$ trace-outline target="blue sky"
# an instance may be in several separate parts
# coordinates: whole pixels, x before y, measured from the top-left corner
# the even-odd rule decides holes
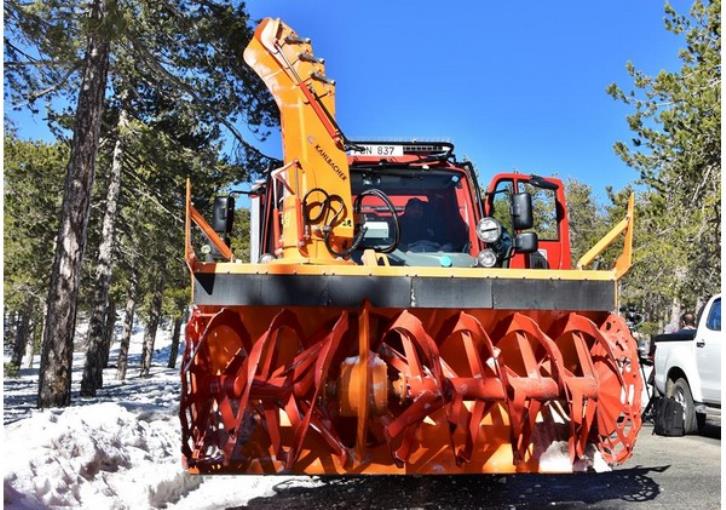
[[[613,80],[624,87],[631,85],[624,66],[629,59],[649,73],[678,68],[677,51],[682,42],[663,27],[663,3],[658,1],[558,2],[482,2],[384,1],[351,2],[263,0],[247,2],[252,17],[281,17],[302,36],[311,37],[316,55],[326,58],[327,74],[337,80],[337,118],[349,138],[444,138],[455,142],[457,155],[469,157],[477,166],[482,184],[498,171],[514,170],[573,177],[591,184],[601,197],[607,184],[620,188],[638,176],[613,153],[612,146],[617,139],[630,140],[625,117],[629,109],[611,99],[604,90]],[[279,139],[271,140],[266,149],[279,152]],[[679,12],[687,12],[687,2],[672,2]]]
[[[253,18],[281,17],[301,35],[312,38],[316,56],[326,57],[327,74],[337,81],[337,119],[349,139],[446,139],[455,143],[457,156],[472,159],[484,184],[496,172],[514,170],[576,178],[592,185],[601,198],[607,185],[620,188],[637,177],[612,151],[614,141],[631,139],[625,119],[629,109],[608,97],[604,88],[613,81],[627,89],[632,84],[624,69],[628,59],[649,73],[678,68],[677,52],[683,41],[663,28],[663,3],[658,1],[545,2],[321,1],[254,0],[246,3]],[[10,113],[23,137],[48,137],[42,118],[32,119],[28,113]],[[276,134],[258,146],[271,155],[281,156],[280,137]],[[685,13],[689,3],[675,0],[676,10]]]

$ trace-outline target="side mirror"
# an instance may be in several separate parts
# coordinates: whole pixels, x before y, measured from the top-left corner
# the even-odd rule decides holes
[[[514,240],[514,251],[521,253],[532,253],[538,250],[538,238],[536,232],[524,232],[516,236]]]
[[[214,231],[225,236],[231,233],[233,225],[235,205],[235,199],[231,196],[220,196],[215,198],[213,213],[212,224]]]
[[[525,230],[533,227],[532,203],[532,199],[530,194],[526,192],[512,194],[512,212],[513,228],[516,230]]]

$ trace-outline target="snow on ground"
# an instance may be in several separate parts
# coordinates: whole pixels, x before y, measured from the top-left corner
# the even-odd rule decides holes
[[[80,398],[79,391],[85,352],[74,352],[71,407],[61,409],[35,410],[39,359],[37,355],[32,369],[22,368],[18,379],[4,379],[4,488],[5,508],[16,510],[48,508],[138,509],[153,508],[186,509],[213,509],[246,505],[251,498],[274,496],[276,486],[314,486],[321,483],[317,479],[305,477],[213,476],[194,476],[186,474],[181,467],[180,428],[177,416],[179,387],[178,369],[167,369],[170,345],[170,331],[160,330],[157,336],[150,378],[139,378],[143,331],[140,326],[134,328],[129,355],[129,366],[126,382],[116,381],[115,364],[118,354],[118,344],[111,349],[110,362],[112,368],[104,370],[104,386],[95,398]],[[79,325],[77,339],[85,339],[85,326]]]

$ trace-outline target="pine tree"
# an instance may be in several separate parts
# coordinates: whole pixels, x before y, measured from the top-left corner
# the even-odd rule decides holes
[[[124,322],[122,334],[120,341],[119,354],[117,364],[117,380],[125,380],[128,364],[128,353],[133,327],[134,318],[137,301],[137,283],[135,273],[132,273],[128,285],[125,309],[124,314]]]
[[[125,94],[122,94],[122,103],[118,119],[116,140],[112,158],[110,175],[106,198],[106,204],[102,227],[102,237],[98,252],[92,309],[88,331],[86,359],[81,387],[81,396],[94,396],[97,388],[103,386],[102,369],[105,364],[107,355],[103,353],[104,338],[107,328],[104,319],[111,311],[115,316],[115,311],[108,309],[108,297],[111,280],[112,268],[112,251],[115,240],[115,227],[118,199],[120,193],[121,179],[121,173],[123,162],[124,138],[128,123],[128,114],[125,105]]]
[[[185,176],[194,177],[201,207],[208,203],[215,190],[268,166],[270,161],[243,138],[236,124],[241,121],[260,139],[278,122],[276,106],[263,83],[244,64],[240,56],[252,33],[244,6],[221,0],[193,4],[180,0],[168,2],[97,0],[91,3],[50,1],[30,3],[6,1],[6,82],[11,102],[18,107],[28,104],[36,112],[39,102],[44,100],[53,131],[61,138],[73,127],[68,175],[50,289],[46,287],[47,315],[42,322],[43,340],[39,406],[68,405],[74,326],[79,307],[90,310],[91,323],[84,392],[93,393],[93,382],[101,385],[98,350],[99,337],[107,307],[109,252],[123,258],[141,245],[133,243],[153,232],[164,234],[150,239],[168,257],[179,256],[180,196]],[[108,140],[113,130],[106,126],[110,114],[126,103],[130,122],[142,127],[135,152],[115,159],[122,161],[117,216],[125,206],[129,216],[153,213],[151,217],[134,219],[126,233],[109,234],[108,221],[89,222],[89,206],[99,189],[94,183],[96,158],[106,158],[107,150],[98,151],[100,133]],[[237,142],[231,157],[221,157],[223,129]],[[54,110],[53,99],[59,96],[77,104],[76,112]],[[82,260],[87,245],[99,251],[97,268]],[[104,112],[107,70],[111,78],[110,111]],[[103,201],[107,210],[113,206],[110,192]],[[134,263],[149,267],[142,256]],[[81,285],[93,293],[78,293]],[[112,177],[114,156],[109,155]],[[127,103],[120,99],[128,91]],[[147,233],[130,232],[137,228]]]
[[[638,221],[645,225],[646,239],[638,239],[638,246],[646,245],[652,259],[648,264],[648,279],[641,282],[646,287],[657,287],[671,303],[675,314],[679,313],[682,301],[692,304],[709,296],[719,289],[720,262],[721,180],[720,47],[720,0],[705,2],[698,0],[693,3],[689,15],[680,15],[667,3],[665,25],[667,30],[684,38],[685,47],[680,51],[681,69],[673,72],[663,70],[656,76],[649,76],[628,62],[627,69],[633,80],[635,89],[627,93],[613,83],[608,89],[608,93],[634,110],[626,119],[634,135],[630,143],[621,142],[615,143],[615,151],[625,162],[639,172],[641,184],[647,187],[647,202]]]
[[[149,306],[149,313],[146,331],[144,336],[140,372],[141,377],[149,377],[157,331],[161,316],[161,310],[163,301],[164,279],[161,274],[157,274],[153,279],[153,289]]]
[[[70,402],[71,370],[76,311],[76,302],[80,279],[80,271],[86,240],[90,193],[93,184],[101,118],[103,110],[109,58],[109,27],[107,21],[109,7],[113,8],[115,2],[96,0],[90,6],[90,22],[92,26],[88,38],[81,89],[78,96],[70,159],[65,180],[63,204],[60,220],[61,225],[59,230],[47,301],[48,309],[42,345],[38,403],[39,407],[68,406]]]
[[[49,279],[47,269],[52,263],[62,190],[57,183],[61,182],[68,151],[64,144],[53,144],[19,141],[10,129],[5,139],[4,170],[5,198],[4,231],[4,292],[6,315],[6,327],[12,326],[10,338],[6,332],[6,341],[12,337],[15,344],[15,352],[11,361],[17,367],[27,349],[32,347],[31,323],[38,332],[43,322],[38,312],[42,311]]]

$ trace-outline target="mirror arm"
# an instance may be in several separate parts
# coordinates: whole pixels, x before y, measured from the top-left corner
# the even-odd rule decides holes
[[[234,260],[234,255],[232,251],[206,221],[202,215],[193,206],[189,206],[190,220],[200,228],[202,232],[216,249],[218,250],[222,257],[230,261]]]

